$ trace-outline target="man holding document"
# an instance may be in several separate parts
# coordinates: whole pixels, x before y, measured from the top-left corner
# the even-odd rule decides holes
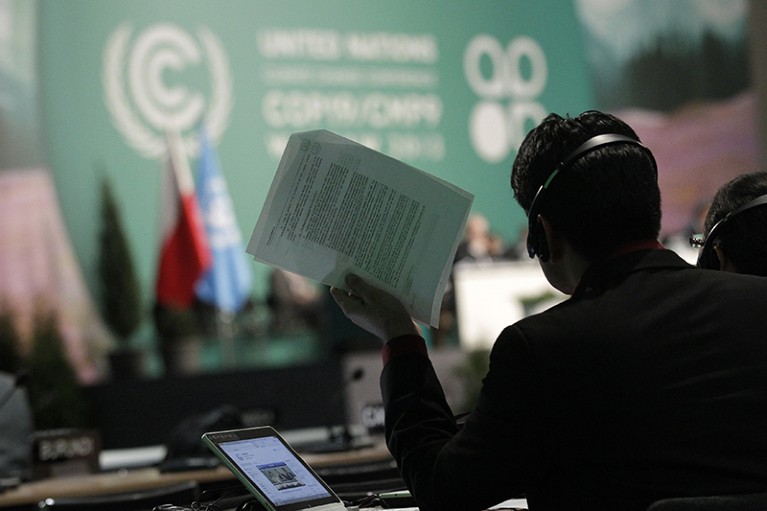
[[[572,297],[540,314],[530,316],[502,330],[495,344],[477,407],[459,427],[448,405],[408,306],[363,275],[350,274],[330,291],[348,318],[384,340],[381,384],[386,416],[386,440],[421,511],[481,510],[509,498],[526,497],[530,510],[644,511],[654,501],[674,497],[755,493],[767,490],[767,323],[763,317],[767,294],[767,279],[696,269],[656,242],[660,228],[660,197],[655,160],[630,127],[611,115],[591,111],[570,119],[552,114],[526,136],[513,165],[511,181],[516,200],[529,215],[528,252],[538,260],[550,284]]]

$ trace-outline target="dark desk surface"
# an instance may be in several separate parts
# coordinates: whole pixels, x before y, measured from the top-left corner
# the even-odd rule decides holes
[[[186,481],[195,481],[199,483],[212,483],[235,479],[232,473],[223,466],[212,469],[165,473],[161,473],[156,467],[149,467],[94,474],[65,476],[25,483],[0,495],[0,507],[32,505],[47,498],[66,498],[125,493],[162,487]],[[391,459],[389,452],[383,444],[372,447],[343,452],[301,455],[314,469],[320,469],[325,467],[369,463]]]
[[[33,505],[47,498],[65,498],[127,493],[162,487],[186,481],[209,482],[221,481],[233,478],[231,472],[222,466],[214,469],[169,473],[162,473],[156,468],[145,468],[105,473],[66,476],[25,483],[0,495],[0,507],[11,506]]]

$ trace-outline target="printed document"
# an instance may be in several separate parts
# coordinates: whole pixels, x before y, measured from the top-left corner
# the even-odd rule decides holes
[[[301,275],[330,286],[345,288],[344,276],[352,272],[399,298],[414,319],[423,324],[437,327],[442,299],[450,274],[456,248],[461,240],[473,199],[473,195],[443,180],[374,150],[326,130],[295,133],[290,137],[246,251],[259,261]]]

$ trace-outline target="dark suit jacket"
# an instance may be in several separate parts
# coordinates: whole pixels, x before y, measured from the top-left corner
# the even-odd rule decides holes
[[[504,330],[496,341],[478,405],[459,432],[428,358],[411,353],[391,358],[380,378],[385,406],[388,445],[422,511],[478,510],[515,496],[526,495],[531,510],[643,510],[653,501],[663,497],[767,491],[767,279],[696,269],[668,250],[653,250],[627,254],[587,273],[582,286],[569,300],[541,314],[524,319]]]

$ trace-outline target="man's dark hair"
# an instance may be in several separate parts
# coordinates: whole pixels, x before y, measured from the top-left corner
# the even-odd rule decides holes
[[[627,242],[657,239],[660,230],[661,210],[655,163],[647,150],[637,145],[616,143],[592,150],[576,160],[556,176],[547,190],[545,202],[540,213],[547,217],[556,230],[584,257],[594,261]],[[511,184],[516,199],[527,214],[537,191],[564,158],[588,139],[601,134],[617,134],[640,140],[633,129],[621,120],[609,114],[596,111],[587,111],[574,118],[550,114],[526,136],[520,147],[512,167]]]
[[[715,244],[722,247],[728,259],[732,260],[740,273],[767,276],[767,204],[746,210],[731,217],[714,232],[715,239],[710,240]],[[760,196],[767,194],[767,172],[754,172],[738,176],[721,187],[715,195],[706,217],[704,228],[706,234],[710,233],[715,224],[722,220],[732,211]]]

